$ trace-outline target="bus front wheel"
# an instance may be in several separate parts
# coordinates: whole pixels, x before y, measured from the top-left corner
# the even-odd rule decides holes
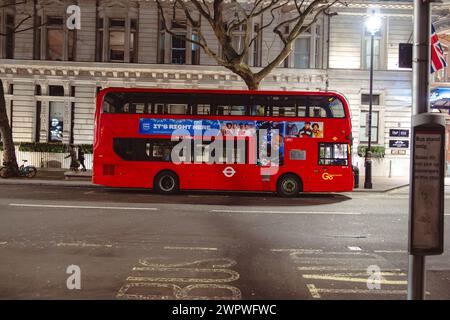
[[[296,196],[301,192],[303,188],[301,180],[295,175],[293,174],[285,174],[278,179],[277,186],[277,193],[282,197],[292,197]]]
[[[169,171],[165,171],[161,172],[155,177],[154,182],[154,189],[157,193],[164,194],[172,194],[178,192],[179,188],[179,179],[177,175],[173,172]]]

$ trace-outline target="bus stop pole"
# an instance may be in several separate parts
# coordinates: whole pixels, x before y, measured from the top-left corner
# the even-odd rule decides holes
[[[412,116],[422,113],[427,113],[429,110],[429,82],[430,66],[429,62],[431,53],[429,44],[430,40],[431,23],[430,6],[430,0],[414,0],[414,34],[413,57],[413,73],[412,102]],[[421,255],[410,255],[408,267],[408,292],[407,296],[408,300],[423,300],[425,295],[425,256]],[[411,173],[410,180],[410,197],[413,196],[412,184],[413,178],[412,173],[414,165],[414,158],[411,151],[410,154]]]

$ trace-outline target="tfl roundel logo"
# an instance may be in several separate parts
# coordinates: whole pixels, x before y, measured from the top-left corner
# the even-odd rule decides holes
[[[236,172],[234,169],[235,168],[230,167],[226,167],[225,169],[224,167],[223,174],[226,175],[224,176],[229,178],[234,176]]]

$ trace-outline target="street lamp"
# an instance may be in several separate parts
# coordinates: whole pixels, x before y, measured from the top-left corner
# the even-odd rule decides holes
[[[376,33],[380,30],[382,22],[380,16],[373,10],[372,13],[366,21],[366,27],[371,36],[370,71],[369,98],[369,105],[368,122],[366,126],[368,135],[368,147],[365,154],[365,174],[364,189],[372,189],[372,172],[371,147],[371,135],[372,115],[373,93],[373,76],[374,44],[374,37]]]

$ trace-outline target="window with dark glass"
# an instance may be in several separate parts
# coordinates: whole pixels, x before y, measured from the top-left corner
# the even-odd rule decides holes
[[[51,85],[48,87],[49,91],[49,96],[64,96],[64,87],[62,86],[55,85]]]
[[[63,60],[64,48],[64,40],[63,17],[56,17],[48,16],[46,23],[46,33],[47,31],[46,38],[47,41],[46,46],[46,60],[56,60],[60,61]]]
[[[124,160],[129,161],[154,161],[171,162],[171,152],[173,148],[177,143],[176,141],[172,141],[169,139],[150,139],[128,138],[114,138],[113,143],[113,149],[116,154]]]
[[[76,55],[76,48],[75,44],[76,40],[76,30],[68,30],[68,35],[67,33],[68,39],[67,60],[70,61],[74,61],[76,58],[75,53]]]
[[[294,67],[297,68],[310,68],[310,54],[311,38],[309,37],[302,37],[295,40],[294,49]]]
[[[171,43],[171,64],[186,64],[186,50],[187,50],[186,46],[187,24],[186,20],[176,19],[172,21],[172,29],[176,36],[172,36]]]
[[[14,23],[14,16],[12,15],[7,15],[6,18],[6,25],[5,46],[5,58],[8,59],[13,59],[14,55],[14,31],[15,27]]]
[[[99,18],[97,22],[97,37],[96,41],[97,41],[96,47],[97,45],[96,56],[96,61],[103,61],[103,49],[104,29],[104,20],[103,18]]]
[[[289,68],[289,56],[285,58],[283,62],[283,67],[285,68]],[[284,28],[284,32],[285,38],[288,34],[289,36],[290,29],[289,25],[285,25]]]
[[[367,111],[361,111],[360,116],[360,123],[359,138],[361,143],[368,143],[368,134],[369,112]],[[371,126],[370,128],[371,132],[371,143],[378,143],[378,138],[379,116],[379,112],[377,111],[372,111]]]
[[[129,63],[133,63],[137,62],[137,38],[138,34],[137,29],[137,20],[135,19],[131,19],[130,22],[130,30],[129,49],[129,54],[130,58]]]
[[[34,35],[33,56],[34,59],[37,60],[41,59],[41,45],[42,33],[41,35],[42,29],[42,17],[40,16],[36,16],[34,17],[35,21],[34,20],[35,27],[33,31]]]
[[[253,36],[255,40],[254,41],[252,47],[253,45],[253,66],[256,67],[261,67],[262,63],[261,55],[262,47],[262,33],[258,33],[260,32],[260,25],[256,23],[255,25],[254,23],[254,32]]]
[[[164,20],[162,19],[160,13],[158,16],[158,31],[157,58],[157,63],[162,64],[166,63],[165,62],[165,43],[166,33],[165,29]]]
[[[191,43],[191,64],[194,65],[199,65],[200,63],[200,48],[197,44],[193,43]],[[199,41],[198,36],[198,31],[194,29],[193,29],[191,37],[193,38],[191,39],[198,42]]]
[[[245,43],[246,32],[247,28],[246,24],[242,24],[236,28],[231,32],[231,36],[232,46],[237,53],[240,54],[243,52]],[[247,53],[244,57],[244,62],[248,62],[248,56]]]
[[[370,101],[370,95],[368,94],[362,94],[361,97],[361,105],[369,105]],[[373,94],[372,97],[372,104],[375,105],[380,105],[380,95],[378,94]]]
[[[381,57],[382,35],[382,30],[380,30],[374,35],[373,60],[373,67],[376,71],[381,68]],[[363,69],[370,69],[371,57],[371,35],[365,27],[365,33],[363,43],[364,47],[363,48]]]
[[[109,19],[109,60],[112,61],[123,62],[125,58],[125,19]]]
[[[41,110],[42,106],[41,104],[41,100],[36,100],[36,104],[35,121],[35,132],[34,134],[35,138],[35,142],[39,142],[40,141],[41,121]],[[40,96],[41,94],[41,86],[39,85],[35,85],[35,96]]]

